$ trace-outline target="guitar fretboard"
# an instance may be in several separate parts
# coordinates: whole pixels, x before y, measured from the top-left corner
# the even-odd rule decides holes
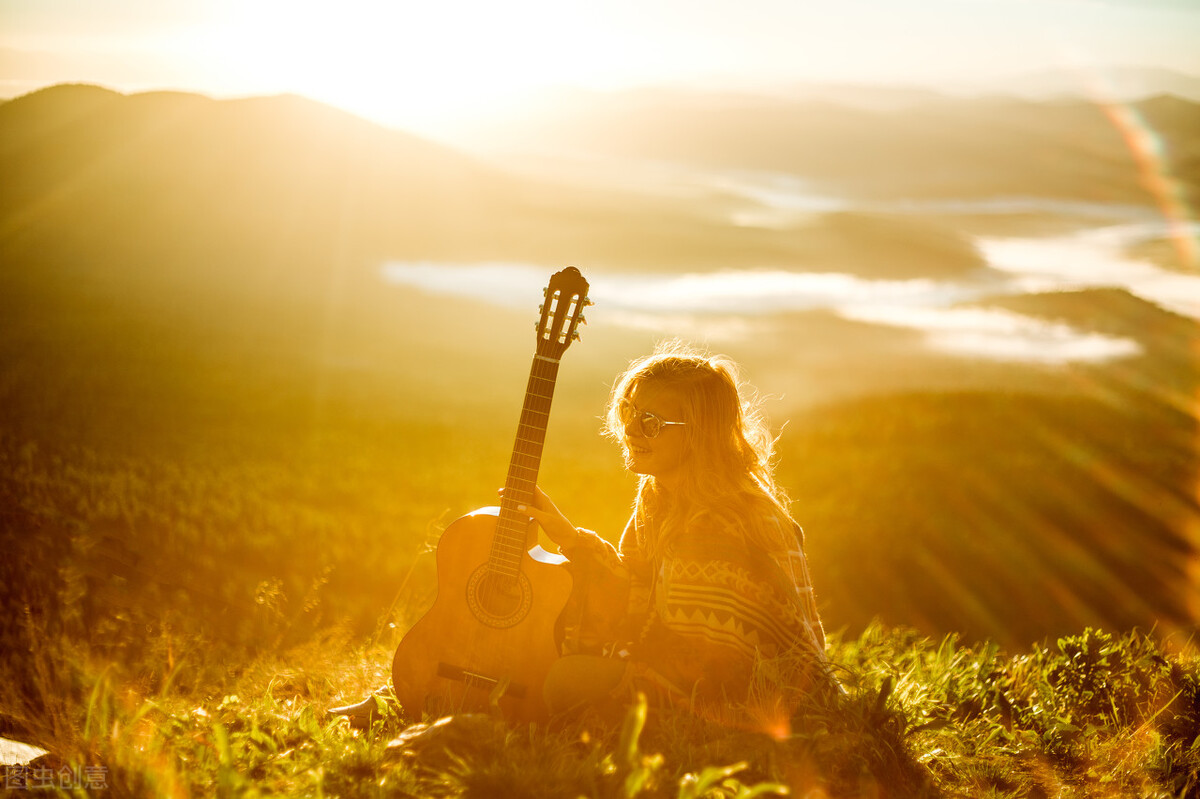
[[[522,557],[531,545],[527,540],[528,517],[516,509],[518,505],[532,505],[534,497],[547,426],[560,361],[540,355],[534,356],[506,480],[500,513],[489,559],[489,568],[493,574],[516,580],[519,576]]]

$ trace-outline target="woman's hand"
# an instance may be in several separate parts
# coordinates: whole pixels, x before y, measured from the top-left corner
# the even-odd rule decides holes
[[[524,513],[537,522],[549,538],[560,548],[569,547],[575,543],[579,536],[578,532],[575,527],[539,487],[535,487],[534,503],[530,506],[518,505],[517,510]],[[500,493],[503,495],[503,488]]]

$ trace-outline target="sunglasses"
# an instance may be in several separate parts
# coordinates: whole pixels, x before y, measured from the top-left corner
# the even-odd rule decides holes
[[[629,427],[636,423],[641,436],[648,439],[657,437],[667,425],[687,425],[683,422],[667,421],[652,413],[641,411],[629,401],[624,399],[619,401],[617,410],[620,420],[624,426]]]

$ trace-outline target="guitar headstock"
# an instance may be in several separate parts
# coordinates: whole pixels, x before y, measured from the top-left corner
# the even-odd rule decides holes
[[[579,338],[578,325],[586,322],[582,313],[584,307],[593,304],[587,298],[589,284],[576,267],[567,267],[552,276],[544,292],[545,300],[540,309],[541,315],[537,327],[537,354],[543,357],[558,360],[573,341]]]

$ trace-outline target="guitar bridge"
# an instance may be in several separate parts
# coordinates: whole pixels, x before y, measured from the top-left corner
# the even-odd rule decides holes
[[[442,662],[438,662],[437,675],[442,678],[461,682],[468,686],[490,691],[500,684],[500,679]],[[509,683],[504,694],[520,700],[526,695],[526,687],[518,683]]]

